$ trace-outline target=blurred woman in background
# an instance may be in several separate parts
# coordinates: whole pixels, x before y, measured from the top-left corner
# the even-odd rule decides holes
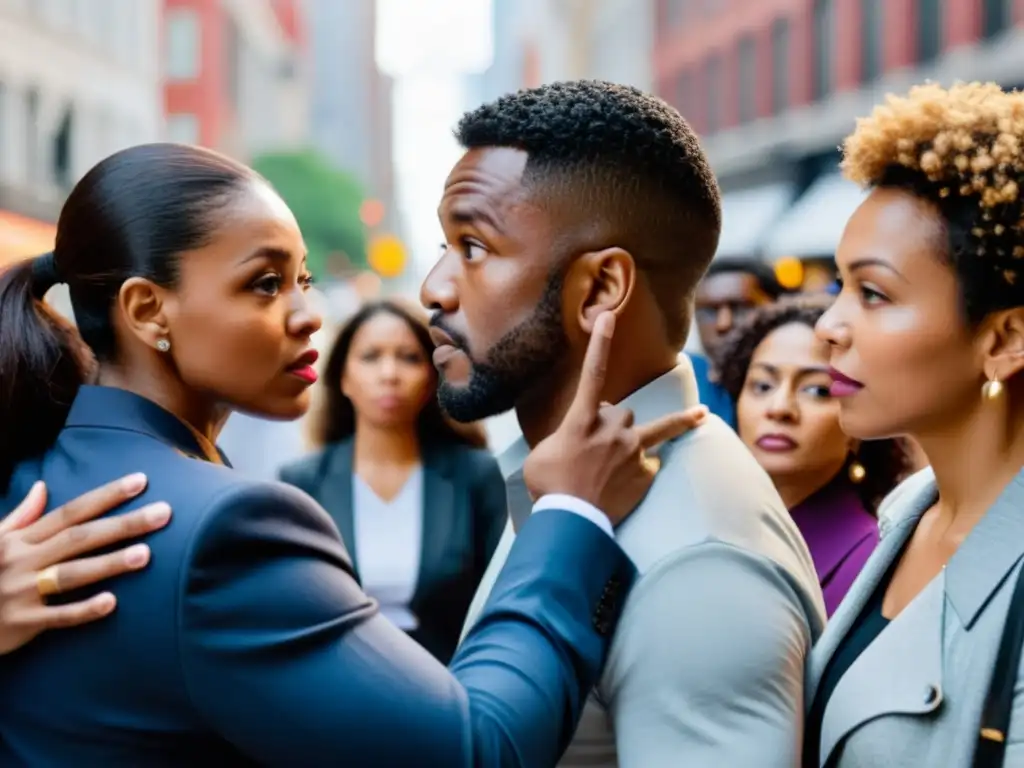
[[[880,535],[875,510],[908,468],[904,452],[895,440],[860,443],[843,434],[839,420],[839,403],[831,395],[827,344],[815,338],[814,327],[832,299],[805,297],[763,307],[728,337],[723,348],[722,384],[736,402],[737,432],[774,483],[809,546],[822,587],[828,615],[832,615],[877,544]]]
[[[507,514],[504,481],[479,426],[456,425],[445,418],[436,402],[436,372],[431,362],[433,344],[418,311],[392,301],[378,301],[365,305],[342,329],[330,353],[323,379],[323,412],[314,425],[315,439],[323,450],[283,469],[280,479],[304,489],[330,512],[352,557],[364,589],[379,601],[383,613],[444,663],[455,650],[466,611],[502,533]]]

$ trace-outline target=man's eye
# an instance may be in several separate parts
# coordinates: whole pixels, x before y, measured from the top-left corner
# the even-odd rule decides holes
[[[468,261],[476,261],[483,258],[487,252],[486,248],[479,242],[471,239],[462,239],[460,242],[460,250],[464,258]]]

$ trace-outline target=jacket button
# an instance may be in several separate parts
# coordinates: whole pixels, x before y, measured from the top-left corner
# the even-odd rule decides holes
[[[924,704],[930,705],[936,702],[939,697],[939,692],[936,686],[930,685],[926,687],[924,698]]]

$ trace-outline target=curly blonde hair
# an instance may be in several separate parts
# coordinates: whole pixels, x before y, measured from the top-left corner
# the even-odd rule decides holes
[[[859,119],[855,130],[845,141],[842,170],[849,179],[865,187],[900,187],[934,204],[946,222],[950,260],[960,276],[968,319],[976,322],[992,311],[1024,305],[1024,206],[1021,193],[1024,186],[1024,93],[1005,91],[994,83],[960,83],[948,88],[931,83],[912,88],[906,96],[890,96],[867,117]]]

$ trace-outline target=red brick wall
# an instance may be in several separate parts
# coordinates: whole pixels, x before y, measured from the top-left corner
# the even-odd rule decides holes
[[[164,11],[180,8],[193,8],[198,15],[201,39],[199,76],[194,80],[186,82],[167,82],[165,86],[165,111],[167,115],[186,113],[198,115],[200,129],[200,143],[206,146],[215,147],[219,146],[222,133],[229,118],[228,108],[224,93],[224,52],[223,47],[225,14],[218,0],[164,0]]]
[[[666,29],[666,0],[648,0],[655,3],[659,29],[653,53],[653,69],[663,97],[675,104],[677,93],[677,80],[681,72],[689,70],[696,74],[697,103],[686,106],[686,115],[700,132],[706,129],[706,95],[705,62],[716,51],[724,56],[726,83],[722,91],[724,126],[734,125],[738,119],[738,43],[744,34],[753,32],[758,40],[757,113],[763,116],[771,113],[771,26],[776,19],[784,16],[790,19],[789,80],[790,106],[799,106],[810,102],[813,92],[814,0],[731,0],[718,12],[690,11],[677,29]],[[834,0],[837,29],[833,76],[835,91],[860,88],[862,11],[860,0]],[[916,59],[916,0],[882,0],[882,47],[883,71],[914,65]],[[980,35],[982,15],[980,0],[944,0],[943,30],[945,48],[951,48],[973,43]],[[1024,25],[1024,0],[1013,0],[1016,23]]]

